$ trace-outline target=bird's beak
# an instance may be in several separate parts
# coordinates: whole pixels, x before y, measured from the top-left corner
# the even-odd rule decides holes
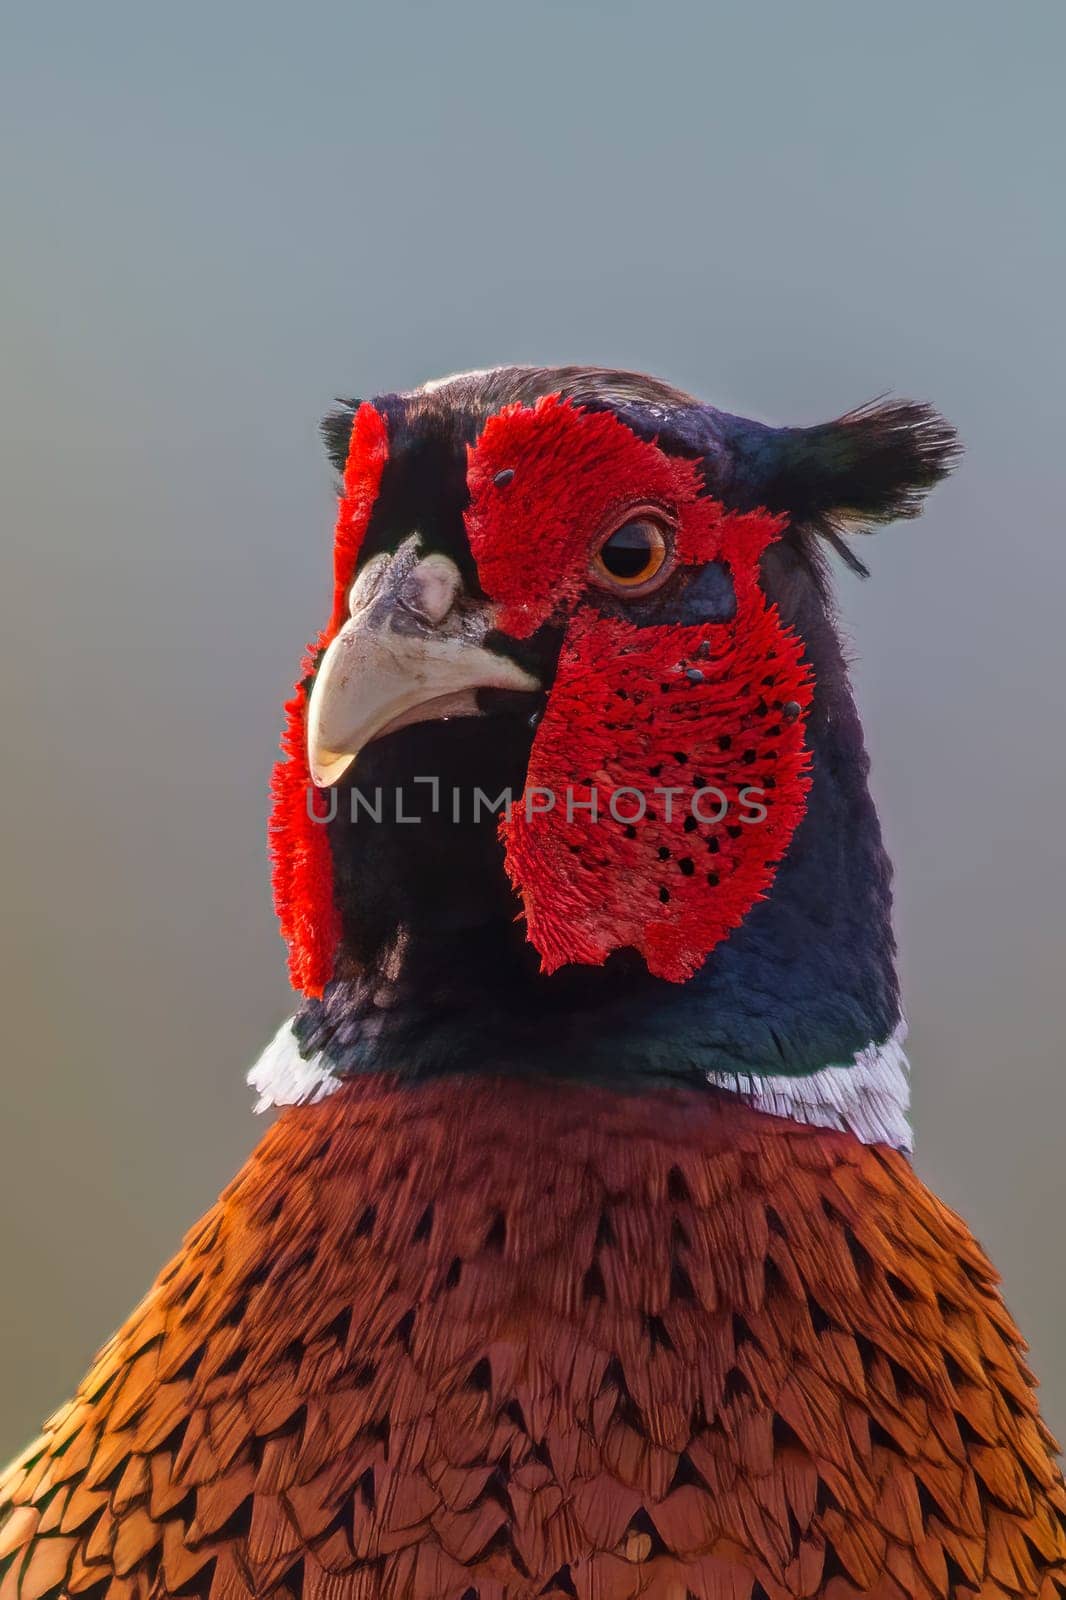
[[[394,554],[375,557],[358,576],[349,595],[350,616],[326,650],[319,665],[308,707],[307,733],[310,774],[315,785],[325,788],[339,781],[365,746],[384,733],[413,723],[452,716],[479,714],[475,691],[482,688],[535,692],[540,686],[537,680],[508,658],[485,648],[483,641],[493,625],[492,607],[467,597],[457,565],[444,554],[421,555],[418,536],[412,534]]]

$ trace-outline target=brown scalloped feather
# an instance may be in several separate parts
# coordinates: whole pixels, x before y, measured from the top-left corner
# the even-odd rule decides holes
[[[629,1097],[603,1089],[468,1079],[408,1087],[367,1079],[317,1106],[288,1109],[41,1438],[3,1480],[0,1600],[140,1600],[178,1594],[205,1600],[500,1600],[545,1594],[587,1600],[1054,1599],[1066,1591],[1066,1496],[1015,1329],[981,1249],[896,1153],[754,1113],[722,1097],[679,1090]]]

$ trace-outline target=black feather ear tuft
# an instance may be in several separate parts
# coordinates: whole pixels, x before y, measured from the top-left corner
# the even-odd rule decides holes
[[[328,413],[321,422],[320,429],[329,459],[338,472],[343,474],[347,461],[354,416],[361,402],[354,398],[336,397],[336,404],[340,409]]]
[[[795,517],[828,519],[832,525],[853,531],[919,515],[926,493],[947,475],[961,452],[955,430],[930,406],[917,402],[875,400],[825,425],[792,430],[786,472],[791,492],[789,508]]]
[[[797,529],[808,529],[824,537],[852,570],[865,574],[866,568],[844,541],[844,535],[867,532],[877,526],[918,515],[927,492],[949,473],[962,452],[955,430],[930,406],[917,402],[878,399],[825,424],[804,428],[775,428],[731,418],[725,432],[734,460],[734,482],[741,498],[787,514]]]

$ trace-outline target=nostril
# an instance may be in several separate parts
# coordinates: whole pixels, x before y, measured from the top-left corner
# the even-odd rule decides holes
[[[423,618],[432,625],[441,623],[452,608],[461,585],[461,576],[454,562],[442,555],[431,555],[419,563],[404,579],[398,596],[400,604],[407,610]]]

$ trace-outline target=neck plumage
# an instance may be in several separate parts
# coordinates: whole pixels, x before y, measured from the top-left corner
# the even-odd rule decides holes
[[[321,999],[306,1000],[255,1068],[253,1081],[269,1103],[319,1097],[346,1076],[390,1071],[410,1078],[475,1071],[553,1074],[638,1088],[664,1082],[712,1082],[778,1113],[853,1128],[860,1136],[905,1146],[905,1066],[890,914],[890,869],[867,784],[861,730],[849,695],[821,701],[812,720],[813,778],[807,813],[769,895],[687,985],[652,978],[632,952],[617,952],[602,968],[571,967],[545,978],[518,922],[496,915],[473,927],[403,930],[372,968],[333,981]]]
[[[861,1138],[908,1146],[906,1073],[891,921],[891,871],[867,783],[868,761],[835,630],[801,590],[804,633],[817,687],[808,726],[812,780],[806,813],[768,894],[687,984],[653,978],[633,951],[617,951],[603,967],[569,966],[545,978],[511,903],[486,895],[483,911],[455,926],[439,898],[440,915],[404,925],[361,970],[350,960],[320,998],[305,1000],[252,1071],[264,1104],[319,1097],[350,1075],[389,1072],[412,1078],[476,1071],[551,1074],[639,1089],[667,1082],[711,1083],[776,1113],[854,1130]]]

